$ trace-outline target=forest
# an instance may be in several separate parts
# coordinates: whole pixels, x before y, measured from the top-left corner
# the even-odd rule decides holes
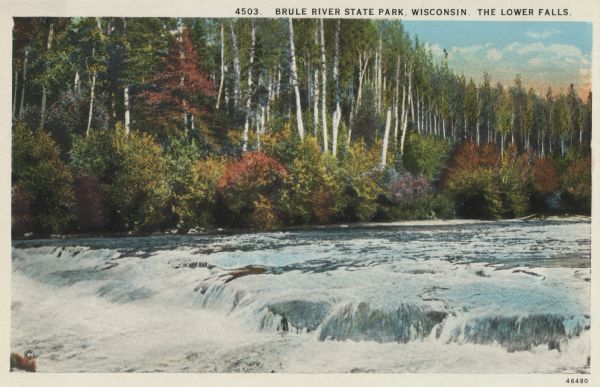
[[[589,214],[591,206],[591,91],[583,101],[572,84],[567,90],[547,90],[544,96],[526,88],[517,73],[512,84],[496,83],[488,72],[479,83],[448,67],[448,56],[435,58],[425,42],[409,35],[400,21],[345,19],[243,19],[97,17],[47,18],[14,18],[12,105],[12,236],[97,232],[196,232],[218,228],[277,229],[294,226],[356,222],[462,218],[495,219],[554,214]]]

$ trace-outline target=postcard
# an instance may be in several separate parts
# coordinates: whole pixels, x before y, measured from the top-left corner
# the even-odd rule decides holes
[[[593,359],[597,358],[597,276],[592,276],[593,257],[597,257],[597,190],[598,136],[594,129],[599,8],[590,2],[526,1],[482,5],[471,2],[280,2],[162,3],[138,0],[129,2],[8,2],[2,17],[3,79],[4,154],[5,194],[2,339],[5,356],[2,378],[9,386],[102,384],[313,385],[413,384],[418,385],[598,385]]]

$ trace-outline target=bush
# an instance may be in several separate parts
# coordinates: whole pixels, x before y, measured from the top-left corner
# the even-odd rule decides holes
[[[421,135],[414,133],[410,133],[402,159],[403,167],[408,171],[416,175],[422,175],[428,179],[439,179],[444,164],[448,158],[450,151],[450,144],[447,140],[443,140],[431,135]]]
[[[530,161],[531,155],[527,154],[518,155],[516,147],[512,146],[502,155],[500,168],[498,171],[501,183],[500,185],[502,193],[502,216],[510,218],[525,216],[529,210],[530,197],[534,190],[531,181],[531,172]]]
[[[112,213],[111,219],[114,227],[137,231],[150,227],[157,226],[163,218],[163,214],[169,195],[166,166],[162,156],[162,149],[150,135],[132,132],[127,136],[123,131],[119,130],[115,132],[99,131],[92,132],[88,137],[75,139],[71,155],[73,168],[77,173],[97,177],[101,183],[106,184],[106,190]]]
[[[264,153],[265,153],[289,167],[302,153],[300,149],[302,142],[293,130],[289,124],[287,124],[277,131],[268,133],[262,136],[262,145]]]
[[[178,226],[187,228],[200,226],[207,227],[213,226],[215,222],[215,218],[214,214],[217,203],[217,186],[225,170],[225,163],[220,159],[211,158],[204,160],[198,160],[191,165],[189,172],[189,178],[184,186],[174,194],[173,212],[178,216]]]
[[[561,177],[561,184],[563,193],[562,198],[564,199],[571,211],[584,214],[591,214],[591,197],[592,193],[591,186],[592,182],[591,177],[591,156],[583,156],[569,161],[568,160]]]
[[[453,197],[456,207],[458,215],[465,218],[490,219],[495,219],[501,216],[502,210],[502,201],[500,189],[497,179],[497,174],[492,170],[488,168],[480,168],[473,170],[466,170],[460,173],[453,175],[452,179],[448,181],[447,186],[448,191]]]
[[[533,162],[532,169],[532,182],[535,189],[538,192],[542,195],[549,195],[559,190],[560,186],[560,179],[556,168],[552,159],[546,158],[538,158]]]
[[[406,203],[426,194],[431,193],[433,189],[429,181],[424,176],[420,175],[416,176],[409,173],[392,173],[392,174],[387,185],[387,189],[394,204]]]
[[[73,146],[70,152],[70,163],[74,173],[81,175],[98,177],[101,183],[112,183],[116,173],[123,161],[119,159],[120,155],[116,152],[115,143],[115,133],[111,131],[94,131],[88,136],[74,136],[73,141]]]
[[[500,167],[501,155],[498,149],[492,143],[487,143],[482,146],[478,146],[470,141],[463,141],[456,146],[451,154],[447,165],[442,176],[442,184],[447,185],[449,180],[451,180],[456,176],[461,174],[465,171],[472,171],[481,168],[486,168],[492,170],[496,170]]]
[[[463,217],[493,219],[501,217],[516,217],[526,215],[530,208],[530,202],[534,189],[531,180],[531,163],[532,155],[528,154],[518,155],[516,147],[509,147],[502,155],[492,143],[478,146],[470,142],[466,141],[456,147],[444,172],[442,182],[454,199],[458,214]]]
[[[75,205],[75,214],[79,230],[84,231],[94,231],[106,229],[109,225],[110,221],[110,210],[106,190],[97,177],[89,176],[74,176],[74,183]]]
[[[321,153],[319,145],[314,137],[307,137],[298,147],[297,157],[290,163],[289,169],[290,177],[288,186],[282,196],[282,206],[285,210],[286,221],[293,224],[324,223],[331,221],[335,214],[335,192],[336,188],[334,183],[333,164],[327,161],[328,156]]]
[[[415,220],[432,219],[448,219],[454,217],[454,203],[450,197],[441,193],[428,193],[410,200],[398,203],[399,204],[380,203],[376,217],[377,220],[388,221]]]
[[[33,230],[33,222],[31,206],[31,199],[19,184],[17,184],[12,186],[11,193],[12,212],[11,221],[11,226],[12,224],[11,232],[13,236],[23,236],[24,234]]]
[[[12,182],[13,186],[17,185],[14,205],[16,209],[24,210],[29,207],[32,230],[43,234],[63,231],[69,225],[73,218],[71,214],[73,202],[72,177],[70,170],[60,159],[60,150],[49,134],[41,130],[32,130],[23,123],[18,123],[13,127],[12,145]],[[28,222],[22,222],[23,227]]]
[[[375,146],[369,151],[366,150],[363,143],[356,143],[351,146],[347,157],[340,162],[340,166],[336,171],[335,181],[338,188],[336,190],[336,212],[341,220],[350,221],[368,221],[372,219],[376,209],[376,200],[382,190],[377,183],[380,180],[382,172],[378,169],[379,151]]]
[[[226,223],[238,227],[265,228],[277,228],[279,216],[278,210],[274,204],[278,201],[282,190],[288,179],[288,173],[283,165],[268,155],[258,152],[246,152],[239,161],[232,161],[227,164],[217,186],[218,192],[227,213],[222,215]],[[254,214],[255,210],[259,211]]]

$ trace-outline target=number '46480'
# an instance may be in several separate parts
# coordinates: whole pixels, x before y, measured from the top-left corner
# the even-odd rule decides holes
[[[566,383],[575,383],[580,384],[578,383],[584,384],[588,383],[588,378],[567,378],[566,381]]]

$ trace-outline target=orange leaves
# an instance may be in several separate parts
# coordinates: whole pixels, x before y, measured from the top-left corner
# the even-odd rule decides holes
[[[247,226],[255,228],[275,228],[278,222],[278,216],[276,209],[281,190],[288,179],[288,173],[283,165],[268,155],[258,152],[248,152],[238,161],[233,161],[228,163],[222,176],[217,185],[217,189],[220,194],[227,209],[231,214],[230,222],[235,222],[235,226]]]
[[[287,177],[287,171],[283,165],[271,157],[263,153],[257,152],[249,152],[244,154],[241,160],[228,163],[225,171],[218,184],[219,189],[223,190],[232,189],[241,189],[255,187],[259,187],[266,189],[271,186],[283,183]]]
[[[551,159],[538,159],[533,162],[532,171],[532,178],[535,189],[544,195],[552,193],[559,190],[560,186],[560,179],[555,166]]]
[[[498,168],[500,165],[501,156],[499,151],[494,144],[488,143],[478,147],[477,145],[469,141],[464,141],[458,145],[452,154],[442,180],[446,183],[457,175],[465,171],[472,171],[481,168]]]
[[[162,71],[155,74],[150,81],[151,88],[142,93],[148,103],[155,111],[159,120],[163,121],[177,115],[184,114],[198,115],[202,113],[203,98],[214,94],[214,86],[212,81],[200,70],[198,56],[194,48],[188,28],[184,28],[181,37],[174,43],[168,56],[164,58]]]

